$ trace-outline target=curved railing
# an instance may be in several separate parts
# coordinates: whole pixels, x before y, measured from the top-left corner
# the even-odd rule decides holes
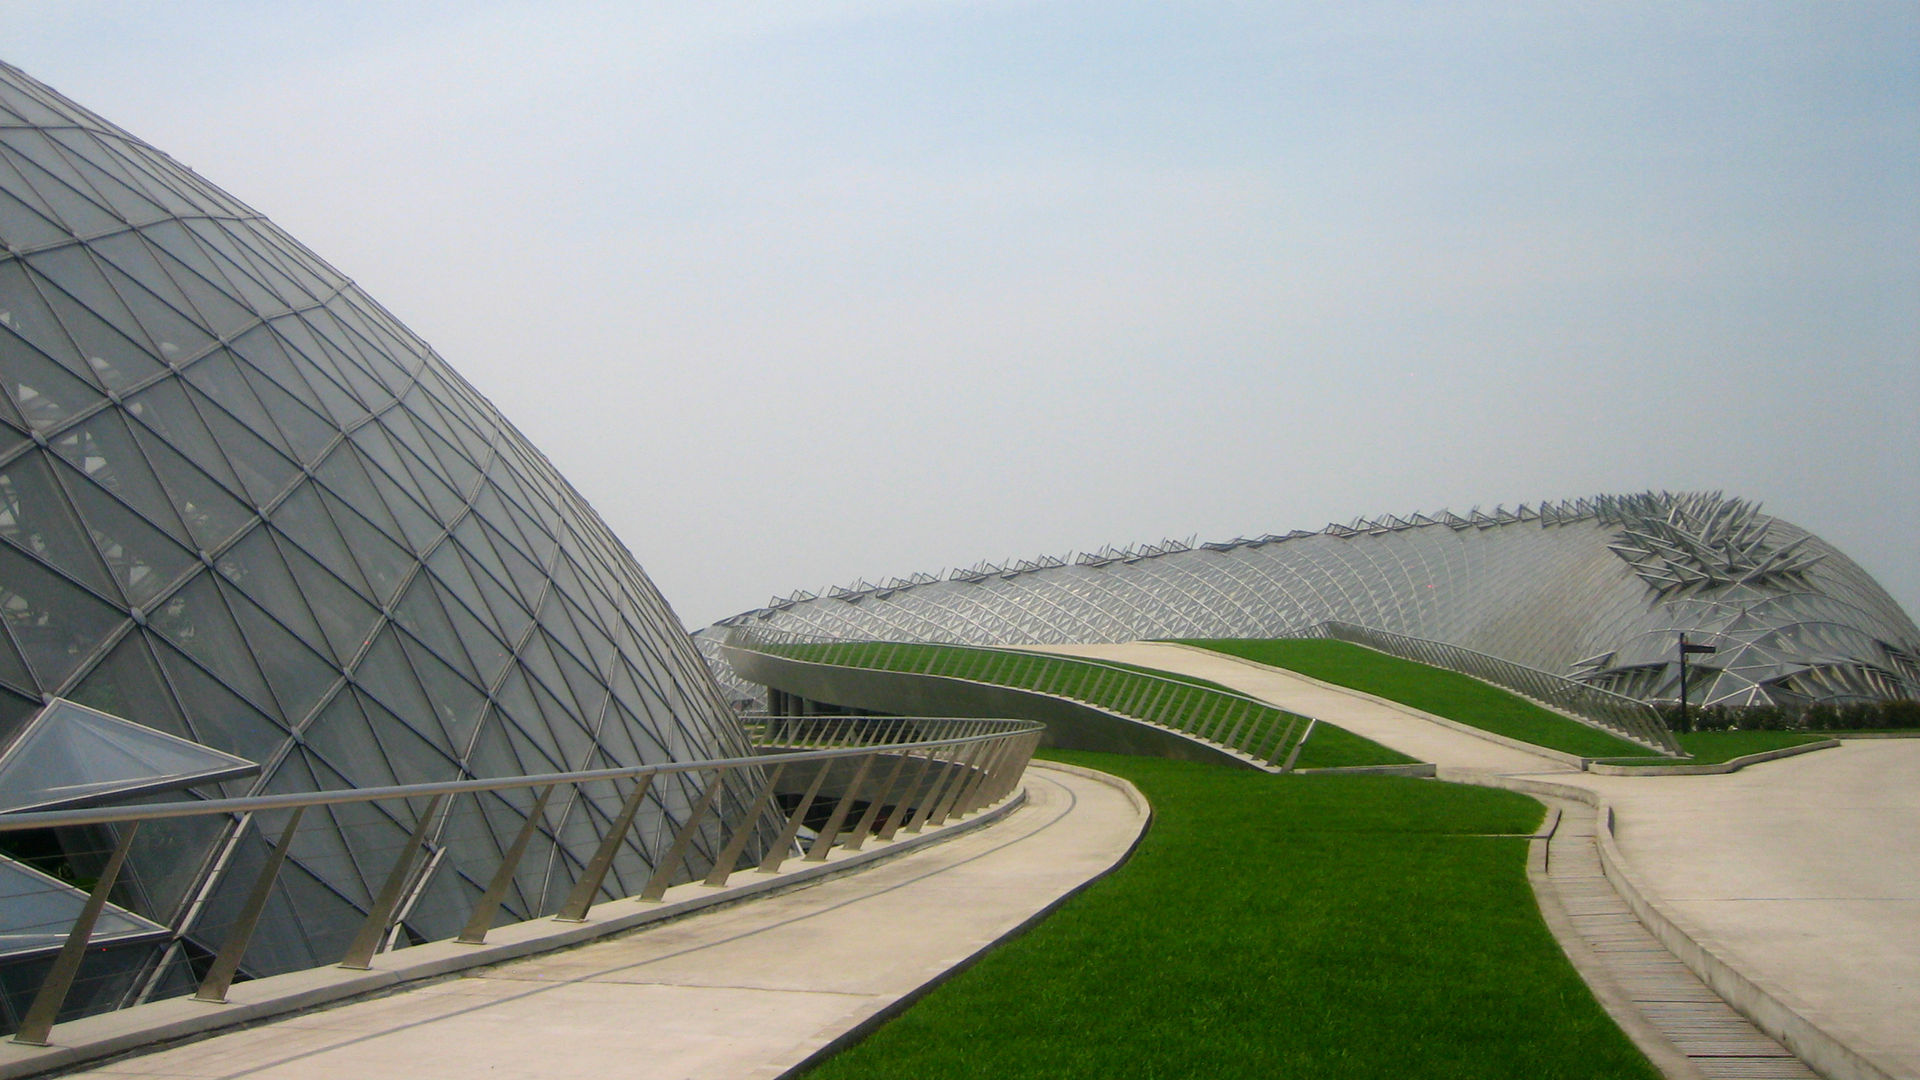
[[[1315,626],[1308,636],[1321,636],[1369,647],[1395,656],[1459,672],[1499,686],[1559,710],[1607,732],[1677,757],[1684,752],[1656,710],[1645,702],[1462,647],[1345,622],[1329,621]]]
[[[1283,710],[1247,695],[1126,665],[1028,650],[967,645],[873,641],[852,642],[762,626],[745,625],[729,628],[724,647],[813,663],[957,679],[1062,698],[1131,721],[1163,728],[1236,755],[1268,771],[1289,772],[1317,721],[1313,718]]]
[[[223,817],[275,839],[237,915],[225,926],[192,925],[199,941],[219,944],[194,995],[201,1002],[224,1003],[289,850],[301,841],[303,814],[317,821],[353,804],[385,803],[416,826],[404,845],[350,853],[363,867],[385,857],[388,873],[339,962],[344,969],[367,970],[376,953],[399,938],[407,906],[423,894],[446,849],[427,842],[435,826],[460,813],[498,817],[503,799],[523,821],[469,912],[458,943],[484,944],[535,834],[554,839],[555,827],[544,812],[554,794],[569,791],[600,805],[603,813],[575,815],[597,831],[591,838],[570,837],[566,847],[592,850],[552,919],[579,923],[600,898],[620,898],[607,887],[607,874],[622,847],[635,844],[635,818],[657,778],[683,773],[705,779],[677,821],[662,804],[671,838],[644,854],[651,871],[636,898],[658,902],[670,886],[705,875],[704,884],[718,887],[745,864],[771,874],[791,857],[823,862],[832,848],[858,849],[870,839],[888,841],[986,808],[1011,795],[1044,729],[1033,721],[972,718],[815,718],[782,733],[756,756],[515,777],[36,813],[0,814],[0,842],[35,831],[97,826],[108,834],[110,849],[72,854],[105,858],[88,890],[24,871],[17,878],[46,878],[41,895],[17,891],[4,898],[12,914],[63,908],[84,894],[79,913],[37,926],[0,925],[0,937],[60,942],[12,1041],[42,1047],[74,984],[134,838],[148,823]],[[123,928],[137,920],[118,909],[107,920]],[[832,774],[836,795],[821,792]]]

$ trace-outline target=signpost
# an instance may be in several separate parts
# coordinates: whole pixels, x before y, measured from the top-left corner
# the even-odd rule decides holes
[[[1688,705],[1688,676],[1687,657],[1691,654],[1711,654],[1717,652],[1717,646],[1689,643],[1684,632],[1679,635],[1679,689],[1680,701],[1679,730],[1684,731],[1689,730],[1687,717]]]

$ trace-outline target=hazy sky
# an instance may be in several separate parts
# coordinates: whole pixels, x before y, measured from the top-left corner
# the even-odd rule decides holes
[[[1920,615],[1920,3],[1364,4],[1045,2],[496,3],[0,2],[0,55],[187,163],[286,227],[410,324],[544,449],[625,540],[683,618],[696,626],[799,588],[1169,536],[1220,539],[1375,515],[1660,488],[1728,490],[1824,535]]]

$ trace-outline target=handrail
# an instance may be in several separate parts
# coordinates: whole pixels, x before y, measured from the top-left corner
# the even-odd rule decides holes
[[[1559,710],[1577,721],[1670,755],[1683,756],[1684,752],[1656,710],[1648,703],[1515,662],[1448,643],[1419,638],[1337,620],[1329,620],[1313,627],[1306,636],[1324,637],[1369,647],[1395,656],[1458,672],[1499,686]]]
[[[221,943],[194,998],[224,1003],[289,852],[302,841],[301,820],[308,810],[352,804],[395,803],[394,820],[414,822],[408,841],[392,852],[385,877],[339,965],[364,971],[383,944],[390,943],[452,849],[430,835],[463,811],[479,815],[473,835],[485,835],[492,794],[521,817],[518,834],[491,866],[462,865],[461,871],[488,883],[468,913],[458,943],[481,944],[500,917],[531,838],[544,834],[555,846],[567,846],[560,832],[585,821],[594,835],[573,840],[582,867],[553,918],[578,923],[603,893],[658,902],[673,883],[703,877],[705,885],[719,887],[744,864],[775,873],[790,856],[823,862],[834,845],[856,850],[869,839],[888,840],[976,813],[1011,795],[1045,727],[1033,721],[979,718],[807,718],[810,747],[781,746],[777,753],[569,772],[263,796],[0,815],[0,834],[96,825],[119,835],[14,1035],[14,1043],[43,1047],[79,972],[114,884],[142,826],[199,817],[225,818],[227,851],[252,827],[270,848],[238,914],[223,928],[195,924],[205,905],[195,905],[171,931]],[[608,811],[552,821],[545,812],[550,796],[563,789]],[[665,842],[647,847],[636,834],[636,819],[651,790]],[[615,864],[625,850],[636,851],[646,884],[623,894]],[[685,776],[687,798],[678,816],[659,793],[656,779]],[[790,810],[776,800],[783,775],[808,792]],[[45,894],[72,897],[80,891],[49,878]],[[370,867],[382,850],[355,848],[351,858]],[[821,792],[836,766],[853,761],[828,792]],[[323,812],[306,818],[323,829],[338,829]],[[424,811],[413,816],[408,800],[426,800]],[[61,928],[49,925],[40,936],[54,940]]]
[[[729,627],[723,646],[796,660],[937,677],[957,678],[1062,698],[1130,720],[1166,728],[1188,738],[1232,752],[1271,772],[1290,772],[1315,720],[1242,693],[1108,661],[1022,649],[937,642],[854,641],[754,625]],[[985,665],[948,662],[962,652],[989,657]]]

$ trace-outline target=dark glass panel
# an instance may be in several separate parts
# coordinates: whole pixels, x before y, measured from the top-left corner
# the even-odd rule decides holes
[[[402,784],[411,784],[443,781],[457,778],[461,771],[457,761],[377,701],[363,694],[359,701],[370,721],[369,729],[386,751],[388,760]]]
[[[183,376],[192,386],[249,429],[281,450],[291,452],[266,410],[254,394],[229,353],[224,349],[218,349],[194,363],[183,371]],[[212,410],[202,410],[209,416],[210,427]]]
[[[202,353],[214,340],[192,317],[178,309],[112,266],[105,266],[102,270],[116,293],[132,312],[158,351],[158,356],[167,363],[179,365]]]
[[[193,554],[112,497],[62,466],[64,485],[85,522],[94,546],[112,573],[128,603],[142,607],[183,574],[196,560]]]
[[[78,349],[42,297],[39,286],[18,260],[0,261],[0,301],[6,305],[0,308],[0,324],[34,347],[38,353],[55,361],[71,376],[90,383],[92,376]],[[47,254],[54,255],[69,253],[76,249]]]
[[[288,848],[288,859],[332,887],[359,908],[370,907],[373,886],[383,878],[379,852],[397,851],[407,836],[389,815],[364,803],[309,809]],[[284,760],[263,793],[274,795],[350,788],[351,784],[302,748],[296,747]],[[366,848],[366,854],[356,858],[355,848]]]
[[[311,326],[343,352],[360,359],[366,369],[396,397],[404,393],[412,381],[407,369],[401,365],[400,358],[407,355],[405,351],[397,351],[391,355],[384,349],[375,347],[362,336],[351,331],[340,319],[344,312],[351,318],[351,304],[343,298],[335,297],[327,302],[327,307],[310,315]]]
[[[472,491],[481,474],[479,467],[442,435],[431,418],[424,419],[418,408],[413,408],[414,423],[444,475],[448,477],[453,488],[464,495]],[[409,399],[419,399],[417,391],[409,395]],[[429,403],[420,400],[417,405],[424,406]],[[409,407],[403,402],[403,408]]]
[[[339,676],[335,667],[308,648],[291,632],[229,585],[224,594],[247,642],[280,706],[280,713],[296,728],[320,701]]]
[[[82,527],[56,485],[43,455],[29,452],[0,470],[0,536],[68,573],[106,596],[117,594]]]
[[[394,440],[400,446],[429,473],[458,497],[458,493],[464,490],[456,485],[428,444],[410,413],[403,408],[390,410],[381,415],[380,422]],[[417,476],[422,472],[417,466],[414,470]]]
[[[225,942],[271,849],[261,835],[270,831],[277,840],[280,823],[270,823],[258,814],[244,836],[239,840],[228,860],[225,872],[216,877],[206,904],[195,919],[188,935],[199,947],[212,954]],[[298,920],[281,884],[275,887],[243,957],[242,970],[251,977],[306,968],[326,961],[313,956],[299,928]]]
[[[276,545],[333,648],[333,652],[343,664],[348,663],[365,647],[380,619],[380,612],[357,592],[288,540],[276,535]]]
[[[576,659],[564,650],[555,649],[554,656],[566,678],[574,699],[580,704],[583,721],[591,726],[602,711],[608,694],[608,689],[602,681],[596,678]]]
[[[481,528],[501,562],[507,569],[512,583],[530,608],[538,607],[548,591],[548,580],[546,574],[483,522]]]
[[[0,544],[0,614],[35,675],[38,687],[57,692],[80,665],[124,620],[125,616],[72,583]]]
[[[328,490],[365,517],[386,536],[402,544],[413,543],[408,533],[398,525],[388,508],[386,499],[373,485],[355,450],[344,444],[326,457],[325,461],[312,471]],[[432,527],[429,521],[423,527]]]
[[[230,820],[218,814],[151,822],[137,832],[125,866],[132,879],[127,883],[143,897],[134,910],[151,912],[157,921],[168,921],[193,899],[192,891],[200,880],[203,867],[225,835]]]
[[[275,319],[272,325],[298,354],[349,389],[369,412],[386,406],[393,396],[355,362],[341,354],[329,344],[323,342],[302,317]]]
[[[349,394],[313,364],[297,365],[288,355],[281,341],[270,327],[255,327],[230,344],[230,348],[292,396],[304,402],[318,401],[338,426],[348,425],[366,414],[366,410]]]
[[[32,192],[50,208],[52,215],[75,236],[89,236],[125,226],[120,221],[88,195],[84,194],[27,158],[8,148],[0,151],[0,158],[13,168]]]
[[[257,312],[272,314],[285,310],[287,305],[270,290],[263,286],[249,274],[211,255],[179,221],[161,222],[142,231],[145,239],[202,278]]]
[[[330,494],[323,494],[322,498],[349,549],[355,557],[376,599],[383,604],[391,599],[415,564],[415,559],[344,503]]]
[[[67,696],[71,700],[163,732],[188,739],[193,737],[151,655],[143,635],[128,634]]]
[[[402,598],[393,608],[392,617],[414,637],[459,669],[464,677],[478,684],[480,675],[473,669],[459,635],[443,610],[431,574],[420,574],[415,577]]]
[[[521,647],[518,655],[521,665],[529,676],[531,685],[544,688],[551,694],[561,699],[570,715],[579,716],[585,712],[587,704],[573,701],[569,686],[554,657],[545,635],[535,631]]]
[[[616,648],[613,640],[599,630],[582,609],[567,602],[566,611],[573,616],[574,626],[585,643],[588,651],[584,659],[594,671],[604,673],[608,672]]]
[[[39,706],[38,700],[39,689],[33,677],[12,641],[11,633],[0,629],[0,680],[24,693],[33,695],[36,710]],[[4,714],[0,716],[0,748],[4,748],[11,740],[13,730],[5,722]],[[0,714],[5,712],[11,698],[0,694]]]
[[[456,755],[463,759],[486,701],[482,693],[431,652],[401,635],[401,640],[414,671],[423,686]]]
[[[355,683],[372,698],[378,701],[436,748],[445,757],[457,761],[461,752],[438,723],[436,710],[422,689],[392,627],[388,626],[381,630],[353,673]]]
[[[163,370],[140,341],[102,318],[95,309],[83,305],[57,288],[49,288],[45,294],[49,305],[65,326],[83,356],[87,371],[97,383],[115,392],[125,392]]]
[[[141,448],[152,458],[158,475],[165,477],[166,492],[177,515],[200,550],[213,552],[255,520],[254,511],[160,439],[137,425],[133,428]]]
[[[494,706],[510,723],[514,730],[510,735],[526,738],[552,766],[551,771],[565,771],[569,768],[564,751],[546,722],[532,691],[530,683],[520,668],[516,666],[510,670],[495,693]],[[523,747],[519,752],[524,759],[529,754]]]
[[[290,858],[281,873],[281,885],[291,903],[294,926],[281,928],[281,933],[297,933],[304,941],[310,959],[296,967],[309,967],[337,963],[343,958],[365,910],[309,872],[297,861]],[[269,929],[263,926],[259,933],[268,933]]]
[[[216,568],[254,601],[271,613],[317,652],[328,653],[331,644],[320,628],[298,584],[287,568],[272,538],[271,529],[255,530],[227,549],[216,560]]]
[[[105,489],[175,537],[183,539],[188,535],[176,515],[174,502],[161,487],[144,453],[118,413],[107,409],[68,429],[50,443],[52,449],[91,483]]]
[[[568,770],[576,770],[588,767],[595,749],[591,734],[577,711],[554,695],[549,693],[536,681],[530,681],[528,686],[540,709],[544,724],[558,744]]]
[[[442,598],[442,607],[453,624],[457,640],[461,642],[476,668],[480,685],[491,687],[512,658],[509,649],[499,640],[494,630],[486,626],[451,594],[451,589],[435,580],[435,590]],[[431,575],[421,575],[425,579]]]
[[[459,555],[457,547],[451,544],[443,544],[427,557],[425,564],[441,584],[451,590],[456,598],[482,619],[489,619],[489,611],[466,565]]]
[[[148,640],[176,694],[196,742],[268,765],[288,739],[281,726],[181,653],[157,637]]]
[[[299,476],[298,468],[264,439],[220,408],[201,400],[201,414],[255,505],[265,505]]]
[[[0,243],[16,249],[24,250],[44,244],[60,242],[68,238],[68,233],[48,217],[3,189],[0,189]],[[7,173],[0,170],[0,185],[5,185]]]
[[[215,285],[164,253],[157,254],[138,233],[125,233],[91,242],[90,247],[126,275],[137,281],[176,313],[212,329],[215,335],[222,338],[230,337],[257,321],[258,317],[218,289]]]
[[[7,138],[14,147],[52,171],[64,176],[70,173],[57,169],[52,162],[57,158],[74,175],[79,177],[84,188],[129,222],[145,222],[167,217],[166,211],[152,200],[129,187],[84,158],[65,152],[41,132],[21,132],[17,129],[10,132],[0,132],[0,138]]]
[[[332,699],[302,733],[303,740],[345,772],[357,787],[399,786],[401,782],[386,757],[385,751],[374,738],[369,722],[352,693],[339,693]]]
[[[297,306],[313,302],[316,298],[279,270],[252,257],[232,237],[219,222],[202,219],[189,219],[184,223],[203,243],[240,269],[250,272],[291,306]]]
[[[370,598],[374,595],[361,577],[358,567],[327,511],[317,490],[311,485],[303,485],[292,493],[273,510],[270,519],[281,532],[322,563],[357,592]]]
[[[148,625],[263,708],[272,706],[272,697],[246,643],[227,608],[213,576],[202,574],[169,596],[148,615]]]
[[[527,627],[533,620],[532,615],[523,607],[491,576],[478,568],[469,555],[467,565],[473,580],[486,602],[486,610],[490,610],[505,640],[517,643]]]

